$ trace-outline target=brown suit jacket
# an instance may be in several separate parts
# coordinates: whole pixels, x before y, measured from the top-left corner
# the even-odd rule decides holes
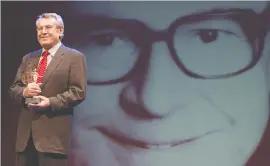
[[[29,139],[30,133],[32,132],[33,139],[36,149],[41,152],[45,152],[67,154],[67,149],[69,145],[69,140],[71,133],[71,124],[73,108],[84,100],[86,95],[86,64],[84,55],[76,50],[66,47],[62,44],[51,61],[46,70],[42,81],[41,90],[42,90],[41,95],[48,97],[51,105],[49,109],[38,111],[29,110],[25,104],[24,97],[22,96],[23,90],[26,86],[21,82],[21,74],[25,69],[27,64],[30,62],[37,67],[42,51],[41,49],[30,53],[24,56],[16,75],[15,81],[13,83],[10,88],[10,97],[20,104],[22,108],[19,118],[16,145],[16,151],[19,152],[24,151],[25,148]]]

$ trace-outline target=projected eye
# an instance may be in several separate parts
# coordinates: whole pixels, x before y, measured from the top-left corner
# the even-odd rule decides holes
[[[176,33],[174,37],[174,48],[177,55],[187,69],[195,73],[206,76],[220,75],[232,73],[240,70],[245,67],[251,62],[252,58],[252,53],[246,38],[240,36],[239,33],[235,33],[240,30],[236,28],[232,31],[233,28],[224,27],[224,29],[218,28],[214,29],[206,28],[201,28],[199,27],[195,29],[191,27],[181,29],[177,29]]]
[[[196,37],[198,36],[201,41],[206,44],[209,43],[213,42],[217,40],[218,40],[219,37],[221,33],[224,34],[229,35],[233,35],[233,33],[228,31],[223,30],[211,29],[200,29],[196,30],[192,30],[193,35]]]
[[[84,43],[88,43],[89,44],[103,47],[107,46],[111,46],[116,45],[120,43],[124,43],[129,42],[129,39],[125,33],[118,31],[100,31],[102,32],[98,32],[90,34],[84,41]]]
[[[198,36],[199,35],[201,40],[205,43],[208,43],[214,41],[218,38],[218,32],[215,30],[202,30],[198,32]]]
[[[82,51],[85,54],[88,66],[88,80],[93,82],[98,81],[103,81],[116,79],[126,75],[133,67],[138,57],[137,48],[126,33],[122,31],[118,30],[102,30],[95,32],[93,32],[89,35],[79,44],[78,49]]]
[[[104,46],[111,45],[115,39],[117,37],[112,34],[102,34],[100,35],[96,35],[92,36],[91,40],[90,38],[91,41],[96,43],[98,45]]]

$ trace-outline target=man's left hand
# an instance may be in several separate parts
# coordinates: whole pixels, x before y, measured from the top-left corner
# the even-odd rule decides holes
[[[50,105],[49,98],[48,98],[44,96],[34,96],[34,98],[39,98],[41,102],[38,104],[28,104],[28,107],[32,110],[43,110],[49,107]]]

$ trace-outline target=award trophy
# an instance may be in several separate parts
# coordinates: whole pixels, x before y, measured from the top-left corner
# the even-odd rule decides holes
[[[22,73],[22,82],[26,85],[30,83],[37,83],[38,73],[37,73],[35,68],[33,71],[33,67],[31,62],[30,61],[26,68],[25,72]],[[26,97],[25,100],[25,104],[37,104],[41,102],[39,98],[30,97]]]

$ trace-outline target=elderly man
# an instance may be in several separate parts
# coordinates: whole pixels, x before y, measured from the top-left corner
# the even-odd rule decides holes
[[[20,115],[17,134],[16,149],[16,166],[66,166],[67,162],[67,151],[69,143],[70,130],[73,108],[85,99],[86,92],[86,73],[85,58],[82,53],[74,49],[69,48],[63,45],[61,41],[64,34],[64,24],[60,15],[53,13],[44,13],[37,18],[36,22],[37,38],[42,48],[32,52],[24,56],[19,68],[14,82],[10,88],[10,95],[15,101],[21,104],[22,109]],[[36,82],[26,82],[22,80],[22,74],[29,71],[29,64],[36,68],[38,75]],[[35,101],[34,103],[30,101]]]

